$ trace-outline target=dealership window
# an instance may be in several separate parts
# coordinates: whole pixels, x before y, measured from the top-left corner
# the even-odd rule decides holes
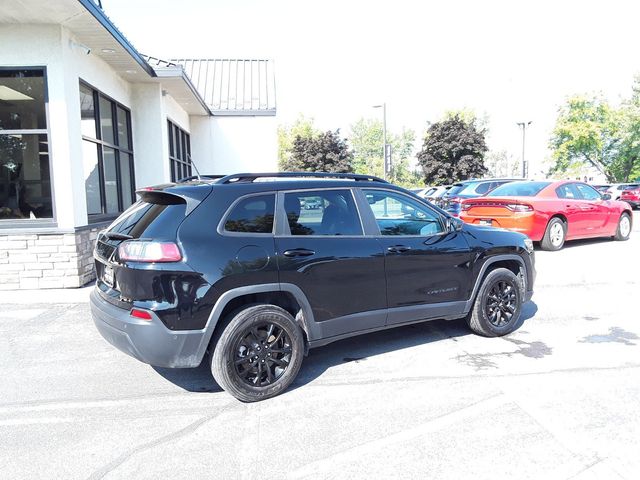
[[[169,153],[171,172],[171,181],[174,182],[192,175],[191,151],[190,140],[190,135],[170,121],[168,121]]]
[[[133,203],[135,194],[134,187],[134,171],[131,132],[131,114],[128,109],[88,85],[80,83],[80,94],[82,144],[87,206],[88,215],[90,220],[98,221],[106,216],[112,216],[124,210]]]
[[[12,68],[0,67],[0,223],[4,220],[37,219],[49,219],[53,217],[49,153],[49,141],[47,128],[46,107],[47,100],[45,68]]]

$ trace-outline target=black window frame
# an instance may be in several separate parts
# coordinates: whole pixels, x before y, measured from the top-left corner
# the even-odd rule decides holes
[[[94,112],[95,130],[95,138],[82,133],[82,142],[86,141],[95,145],[97,149],[101,213],[87,213],[89,223],[96,223],[115,218],[136,201],[135,194],[135,171],[134,164],[135,160],[133,144],[131,109],[99,90],[88,82],[80,80],[78,90],[80,96],[80,87],[84,87],[92,91]],[[114,152],[117,189],[118,212],[107,212],[104,163],[104,148],[111,148]],[[114,143],[105,142],[102,138],[102,129],[100,115],[100,98],[110,103],[111,114]],[[125,207],[123,195],[121,164],[120,158],[122,153],[130,157],[129,166],[129,172],[131,196],[129,204]],[[129,149],[119,146],[120,141],[118,129],[118,107],[126,112],[126,132],[129,145]]]
[[[0,231],[7,228],[28,226],[49,227],[53,227],[57,226],[57,218],[54,183],[53,154],[51,146],[50,119],[49,112],[48,77],[48,70],[46,65],[1,65],[0,71],[13,71],[17,70],[34,71],[42,71],[43,85],[44,90],[43,95],[45,120],[46,124],[44,129],[2,129],[0,134],[7,135],[17,134],[34,135],[45,135],[48,147],[49,169],[49,184],[51,199],[51,208],[52,212],[51,217],[39,218],[16,218],[0,219]]]
[[[174,122],[167,118],[169,158],[171,177],[171,182],[176,182],[183,178],[192,176],[191,145],[190,138],[190,134],[180,127]],[[179,168],[182,174],[179,178],[176,173]]]

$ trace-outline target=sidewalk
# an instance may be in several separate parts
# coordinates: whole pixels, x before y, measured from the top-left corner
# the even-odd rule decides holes
[[[67,288],[53,289],[29,290],[22,290],[0,291],[0,305],[6,308],[6,305],[17,304],[67,304],[88,303],[90,292],[94,289],[95,282],[91,282],[84,287],[71,289]]]

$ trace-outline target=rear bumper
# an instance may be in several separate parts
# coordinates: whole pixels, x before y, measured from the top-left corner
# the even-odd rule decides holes
[[[98,330],[105,340],[123,352],[143,362],[157,367],[176,368],[198,367],[204,354],[203,342],[205,334],[204,330],[190,331],[171,331],[152,313],[152,321],[141,320],[130,316],[129,311],[115,306],[102,299],[98,291],[94,290],[90,296],[91,309],[94,322]]]

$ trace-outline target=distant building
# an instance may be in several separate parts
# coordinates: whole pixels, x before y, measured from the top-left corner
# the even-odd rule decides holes
[[[79,287],[93,279],[92,245],[97,233],[135,201],[135,190],[143,186],[173,181],[199,173],[221,174],[242,171],[275,171],[277,163],[277,140],[274,62],[260,59],[161,60],[140,55],[93,0],[21,0],[9,3],[0,10],[0,289]]]

